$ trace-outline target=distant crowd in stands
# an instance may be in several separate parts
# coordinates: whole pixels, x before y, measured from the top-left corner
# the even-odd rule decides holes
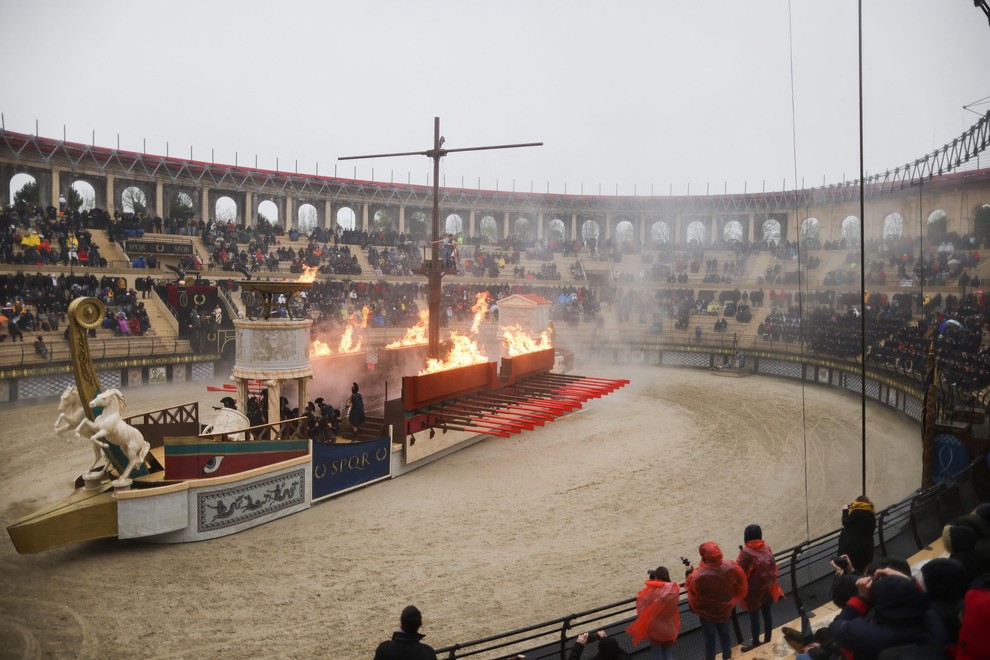
[[[61,214],[53,207],[43,209],[22,203],[0,211],[0,262],[10,264],[38,267],[49,265],[105,267],[107,262],[96,245],[92,244],[92,234],[87,228],[90,223],[90,213]]]
[[[7,320],[0,328],[0,342],[9,334],[13,342],[25,333],[56,332],[64,322],[69,303],[77,297],[90,296],[100,299],[107,306],[103,327],[119,335],[144,335],[151,325],[143,303],[138,302],[136,289],[128,288],[126,279],[108,276],[98,277],[94,274],[41,274],[26,275],[19,271],[13,274],[0,272],[0,298],[3,302],[3,315]],[[68,325],[63,336],[68,339]]]

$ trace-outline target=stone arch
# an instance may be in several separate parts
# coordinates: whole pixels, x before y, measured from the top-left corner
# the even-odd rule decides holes
[[[555,242],[560,242],[567,239],[567,226],[560,218],[554,218],[548,223],[547,236],[548,241]]]
[[[517,239],[526,241],[531,240],[533,231],[532,223],[527,217],[520,217],[515,220],[513,227],[513,237]]]
[[[39,183],[38,180],[30,174],[20,172],[11,177],[10,182],[10,190],[9,203],[13,205],[15,197],[25,186],[33,184],[38,187]],[[41,203],[40,196],[37,204]]]
[[[357,216],[354,210],[349,207],[343,207],[336,212],[336,224],[340,229],[347,230],[355,230],[357,227],[356,222]]]
[[[279,210],[278,206],[274,201],[265,199],[258,204],[257,214],[259,224],[263,218],[264,219],[273,226],[279,226]]]
[[[635,240],[636,234],[634,224],[627,220],[623,220],[616,225],[615,232],[615,236],[617,244],[631,243]]]
[[[595,220],[587,220],[582,224],[581,231],[582,240],[585,246],[597,246],[600,235],[600,226]]]
[[[927,220],[927,240],[933,242],[941,242],[944,238],[948,229],[948,218],[946,213],[943,209],[939,208],[930,213]]]
[[[653,241],[658,244],[663,244],[671,242],[671,232],[670,225],[665,221],[658,221],[653,223],[650,230],[650,234]]]
[[[903,217],[899,212],[892,212],[885,217],[883,226],[882,235],[884,239],[891,237],[900,238],[903,234],[903,226],[904,222]]]
[[[782,236],[781,225],[777,219],[773,218],[768,218],[762,223],[761,230],[762,241],[768,245],[772,242],[776,245],[780,244]]]
[[[860,221],[858,217],[851,215],[845,218],[841,225],[841,235],[848,245],[859,245],[860,241]]]
[[[372,231],[377,232],[385,232],[391,230],[392,226],[392,218],[390,212],[386,209],[380,209],[375,212],[372,221]]]
[[[317,208],[313,204],[305,203],[298,207],[297,216],[297,220],[296,227],[300,234],[308,236],[319,224],[319,216]]]
[[[480,222],[480,235],[486,242],[495,243],[498,241],[498,227],[497,222],[493,216],[487,215],[482,218]]]
[[[411,213],[406,224],[406,232],[409,237],[415,240],[424,240],[428,238],[430,234],[430,218],[424,211],[416,211]]]
[[[819,240],[820,232],[820,223],[818,219],[814,217],[809,217],[802,221],[800,233],[802,242],[806,245],[817,245]]]
[[[973,212],[974,222],[974,234],[979,238],[984,240],[990,236],[990,203],[984,203],[977,207]]]
[[[706,235],[706,228],[704,223],[698,220],[688,223],[686,234],[688,244],[695,243],[702,245],[705,245]]]
[[[456,235],[461,234],[463,230],[463,219],[457,214],[450,214],[445,218],[444,233]]]
[[[736,220],[731,220],[723,226],[723,240],[728,243],[737,242],[742,242],[744,238],[744,233],[742,223]]]
[[[230,223],[237,224],[238,218],[238,211],[237,202],[231,197],[225,195],[218,198],[214,205],[214,220],[219,223]]]
[[[139,186],[130,185],[121,192],[121,203],[120,208],[125,213],[132,213],[145,215],[149,213],[148,204],[148,196]]]
[[[81,201],[79,208],[70,210],[88,211],[96,207],[96,190],[92,184],[85,180],[76,180],[69,186],[79,197]]]
[[[196,212],[196,203],[191,195],[184,191],[177,191],[170,196],[169,201],[167,214],[174,218],[184,218],[188,219],[194,216]]]

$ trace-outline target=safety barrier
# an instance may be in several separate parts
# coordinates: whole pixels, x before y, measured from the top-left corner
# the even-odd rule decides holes
[[[450,660],[461,658],[509,658],[522,652],[529,659],[565,659],[573,644],[574,637],[582,632],[605,629],[628,651],[632,652],[631,641],[623,630],[636,616],[635,597],[479,639],[455,644],[437,649],[438,656]],[[908,557],[925,548],[923,539],[938,539],[945,524],[957,516],[972,510],[980,502],[973,487],[973,470],[981,457],[954,477],[909,497],[878,512],[875,542],[879,555]],[[835,530],[774,554],[780,568],[780,580],[787,597],[774,606],[774,620],[786,622],[826,602],[834,571],[829,562],[836,552],[840,529]],[[704,657],[699,620],[689,609],[683,589],[679,605],[682,627],[676,646],[676,657],[687,660]],[[744,641],[737,612],[733,612],[733,625],[736,644]],[[642,646],[638,651],[648,654],[648,646]]]

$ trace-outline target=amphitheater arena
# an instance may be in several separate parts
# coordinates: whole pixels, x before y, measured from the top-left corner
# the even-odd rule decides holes
[[[361,489],[280,521],[208,543],[158,546],[116,541],[92,542],[22,557],[2,540],[0,638],[15,657],[258,657],[366,657],[393,630],[400,607],[414,601],[424,612],[427,640],[439,648],[635,596],[649,567],[678,565],[705,540],[716,540],[731,555],[748,523],[759,522],[774,549],[792,546],[838,527],[840,507],[861,491],[864,437],[866,490],[881,508],[903,499],[922,485],[921,427],[924,380],[906,360],[868,361],[866,431],[862,433],[859,359],[812,349],[803,336],[769,330],[764,318],[813,298],[842,317],[863,298],[859,280],[839,279],[842,272],[866,270],[871,304],[906,293],[930,302],[911,311],[911,322],[964,293],[959,276],[990,277],[984,246],[990,234],[990,168],[868,181],[862,213],[857,185],[733,196],[605,197],[442,189],[443,229],[460,237],[459,258],[475,260],[482,249],[505,268],[446,276],[450,301],[465,291],[535,292],[555,302],[556,346],[573,351],[579,373],[629,378],[631,385],[543,429],[504,439],[489,439],[397,479]],[[421,187],[249,171],[239,188],[220,172],[235,168],[171,161],[155,170],[140,163],[153,157],[110,151],[79,159],[79,146],[5,132],[0,155],[0,192],[7,200],[12,176],[25,172],[38,182],[39,205],[58,208],[59,195],[79,181],[93,188],[96,208],[126,213],[125,191],[140,190],[148,216],[88,227],[106,267],[16,263],[20,244],[0,272],[125,277],[128,288],[147,275],[166,285],[189,258],[211,263],[210,233],[158,233],[153,220],[183,194],[196,218],[213,219],[222,197],[235,203],[234,237],[268,200],[279,208],[278,247],[306,248],[308,241],[290,230],[341,230],[361,273],[320,273],[363,304],[384,305],[391,287],[423,281],[412,275],[379,275],[368,254],[408,241],[418,248],[425,240],[430,191]],[[70,379],[62,329],[27,333],[28,342],[0,342],[0,399],[3,411],[0,513],[6,523],[65,496],[91,459],[91,451],[56,439],[51,432],[58,395]],[[222,396],[206,388],[226,383],[232,334],[222,325],[204,338],[193,338],[157,290],[145,299],[151,331],[138,338],[97,330],[97,366],[104,382],[122,385],[134,412],[197,399],[206,411]],[[951,243],[967,264],[919,277],[895,277],[899,263],[938,262],[940,245]],[[982,372],[949,398],[985,413]],[[753,375],[722,379],[709,369],[743,354]],[[725,302],[744,303],[736,291],[762,293],[749,318],[725,314]],[[384,326],[365,331],[372,351],[400,336],[404,328]],[[237,292],[218,296],[225,321],[245,311]],[[161,254],[156,270],[133,268],[134,253]],[[242,275],[217,268],[199,273],[212,284]],[[50,345],[46,357],[30,349],[37,333]],[[866,264],[858,257],[861,214]],[[671,292],[689,291],[690,306]],[[426,305],[421,284],[412,297]],[[468,324],[454,317],[448,329]]]

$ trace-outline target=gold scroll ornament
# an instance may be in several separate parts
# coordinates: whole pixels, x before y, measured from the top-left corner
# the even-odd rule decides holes
[[[70,303],[67,312],[70,334],[70,346],[74,375],[81,403],[87,418],[92,422],[95,417],[88,403],[102,390],[90,355],[87,330],[101,327],[105,313],[105,305],[98,299],[91,297],[79,297]]]

